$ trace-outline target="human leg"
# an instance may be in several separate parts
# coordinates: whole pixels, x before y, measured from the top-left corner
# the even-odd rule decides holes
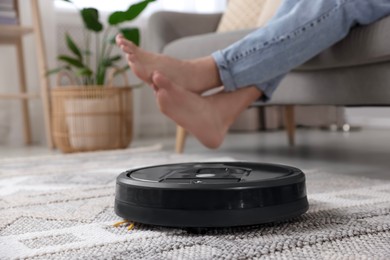
[[[219,78],[219,73],[213,58],[210,56],[186,61],[173,58],[165,55],[148,52],[136,46],[136,45],[125,39],[119,34],[116,38],[116,42],[127,55],[128,62],[133,71],[137,76],[148,84],[152,84],[152,73],[157,70],[164,73],[169,78],[177,84],[191,91],[199,94],[209,89],[221,86],[222,84]]]
[[[223,92],[214,95],[203,97],[196,94],[172,82],[166,77],[159,72],[155,72],[152,78],[156,92],[156,96],[161,112],[191,133],[204,145],[209,148],[215,148],[219,147],[223,140],[228,129],[238,116],[245,109],[256,100],[261,97],[261,92],[255,87],[244,88],[231,93]]]
[[[225,49],[215,53],[210,57],[186,61],[181,61],[165,56],[146,52],[120,37],[117,37],[117,42],[128,55],[130,65],[137,75],[146,82],[151,83],[151,75],[154,70],[159,70],[174,82],[196,93],[200,93],[208,89],[222,85],[229,91],[242,87],[250,86],[254,84],[265,93],[263,99],[269,99],[280,80],[287,72],[303,63],[323,50],[332,45],[347,35],[351,27],[357,24],[366,25],[390,13],[390,2],[386,0],[369,1],[365,0],[319,0],[314,3],[310,0],[285,0],[272,20],[264,27],[257,30],[238,42]]]
[[[310,0],[285,0],[275,16],[266,26],[250,34],[243,39],[223,50],[212,53],[219,70],[221,79],[227,91],[232,91],[250,85],[257,85],[260,90],[264,92],[264,99],[270,98],[282,76],[340,40],[346,36],[351,28],[356,25],[366,25],[390,14],[390,2],[386,0],[369,1],[365,0],[319,0],[314,2]],[[263,84],[267,82],[271,84]]]

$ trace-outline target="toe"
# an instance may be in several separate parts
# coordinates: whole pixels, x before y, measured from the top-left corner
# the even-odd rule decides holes
[[[130,54],[130,53],[133,54],[134,53],[133,50],[126,45],[122,45],[121,43],[120,47],[123,52]]]
[[[152,80],[155,85],[159,88],[163,88],[164,89],[169,90],[173,88],[172,82],[162,74],[160,72],[156,71],[152,73]]]
[[[169,95],[165,89],[157,89],[156,94],[157,102],[160,110],[163,114],[167,115],[169,111],[168,108],[170,104],[169,99]]]
[[[125,39],[126,44],[127,46],[135,51],[137,48],[138,50],[138,46],[131,41]]]
[[[133,42],[129,41],[126,39],[121,35],[117,35],[115,41],[116,39],[116,43],[121,49],[121,50],[127,53],[135,53],[138,51],[138,47]]]
[[[127,53],[126,56],[127,60],[132,63],[135,63],[137,60],[135,55],[131,53]]]
[[[122,40],[124,46],[128,53],[129,52],[133,53],[137,52],[138,48],[137,45],[136,45],[131,41],[128,40],[124,38]]]
[[[117,34],[115,38],[116,43],[119,47],[122,43],[123,39],[123,35],[119,34]]]

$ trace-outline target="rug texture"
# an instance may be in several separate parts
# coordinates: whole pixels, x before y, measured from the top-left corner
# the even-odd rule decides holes
[[[130,168],[163,163],[206,161],[211,159],[201,155],[176,155],[151,149],[117,151],[20,159],[0,160],[0,259],[163,259],[390,259],[390,182],[359,177],[333,175],[323,170],[306,170],[309,203],[311,209],[300,217],[286,221],[270,224],[235,228],[211,229],[202,234],[194,234],[184,230],[136,224],[133,230],[128,231],[126,226],[113,227],[113,224],[121,219],[115,215],[113,208],[115,183],[116,176],[121,172]],[[220,162],[230,158],[214,158]]]

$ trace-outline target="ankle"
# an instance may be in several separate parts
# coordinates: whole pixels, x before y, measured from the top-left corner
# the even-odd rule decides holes
[[[202,84],[200,84],[200,88],[201,92],[203,92],[212,88],[216,88],[217,87],[222,86],[222,84],[219,73],[218,68],[214,60],[211,56],[206,56],[208,57],[205,57],[193,60],[190,62],[192,67],[193,67],[195,74],[196,75],[202,79]]]

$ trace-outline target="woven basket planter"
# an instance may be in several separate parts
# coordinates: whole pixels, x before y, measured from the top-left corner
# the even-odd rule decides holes
[[[65,153],[127,148],[131,142],[133,132],[132,87],[81,86],[67,86],[65,87],[56,87],[51,90],[51,108],[53,139],[56,147]]]

